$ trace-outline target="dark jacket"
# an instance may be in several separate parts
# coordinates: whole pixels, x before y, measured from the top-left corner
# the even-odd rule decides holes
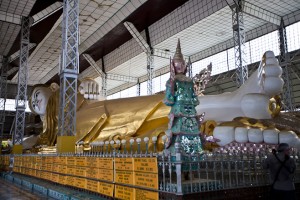
[[[291,158],[287,156],[284,155],[284,153],[277,153],[277,159],[274,154],[269,155],[265,161],[263,163],[263,167],[270,170],[271,179],[272,183],[274,183],[273,188],[277,190],[282,190],[286,191],[295,190],[294,181],[293,183],[294,173],[296,168],[295,161]],[[282,165],[281,162],[284,162],[285,158],[286,160],[284,164],[284,165],[281,169],[278,176],[277,180],[274,182],[277,173],[281,165]],[[280,161],[277,160],[279,159]]]

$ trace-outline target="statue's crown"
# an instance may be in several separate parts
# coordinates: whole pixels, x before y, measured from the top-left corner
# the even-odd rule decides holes
[[[173,59],[174,60],[183,60],[184,61],[182,52],[181,51],[180,39],[178,39],[178,41],[175,53]]]
[[[185,65],[185,61],[183,57],[183,54],[181,52],[180,40],[178,39],[177,47],[175,53],[174,57],[173,58],[173,64],[176,75],[177,74],[179,73],[184,74],[186,73],[186,68],[187,66]]]

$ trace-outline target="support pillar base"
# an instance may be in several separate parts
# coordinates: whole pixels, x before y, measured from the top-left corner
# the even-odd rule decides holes
[[[12,154],[22,154],[23,148],[23,146],[21,145],[14,145],[12,150]]]
[[[57,136],[57,153],[75,153],[75,144],[76,140],[75,136]]]

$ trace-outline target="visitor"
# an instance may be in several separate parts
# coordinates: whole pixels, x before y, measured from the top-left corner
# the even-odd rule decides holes
[[[293,181],[294,177],[294,173],[296,168],[295,162],[289,155],[290,150],[289,145],[285,143],[282,143],[278,145],[277,152],[273,149],[273,153],[267,157],[265,161],[263,163],[263,167],[270,170],[271,178],[272,182],[271,189],[271,198],[269,199],[276,200],[294,200],[296,199],[295,192],[295,186]]]

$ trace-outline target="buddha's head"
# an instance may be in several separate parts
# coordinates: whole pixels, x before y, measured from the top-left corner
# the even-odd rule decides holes
[[[176,51],[172,61],[172,64],[174,68],[176,74],[185,74],[187,69],[187,67],[184,60],[183,56],[181,52],[180,40],[178,38],[178,41]]]
[[[29,106],[32,112],[38,115],[40,115],[42,116],[46,114],[46,108],[50,97],[53,93],[54,92],[59,89],[59,86],[55,83],[53,83],[49,86],[51,87],[44,85],[38,85],[34,86],[34,88],[30,96],[29,102]]]

